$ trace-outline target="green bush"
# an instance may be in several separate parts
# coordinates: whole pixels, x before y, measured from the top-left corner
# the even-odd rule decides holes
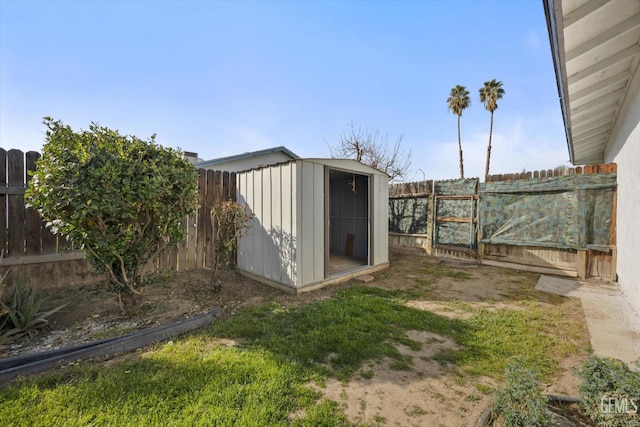
[[[248,206],[231,201],[225,201],[212,208],[210,214],[215,233],[216,258],[213,276],[215,276],[221,262],[227,266],[231,264],[233,254],[237,249],[238,244],[237,240],[247,233],[250,222],[256,216],[250,212]]]
[[[186,229],[180,224],[186,215],[194,212],[197,206],[197,170],[176,151],[156,144],[154,134],[147,142],[133,136],[122,136],[117,132],[93,123],[87,131],[74,132],[70,127],[46,117],[43,122],[48,129],[42,155],[38,162],[26,193],[28,204],[38,210],[54,233],[59,233],[76,242],[85,250],[87,259],[100,273],[106,273],[118,295],[124,290],[135,294],[144,281],[142,267],[167,247],[175,244],[184,238]]]
[[[598,425],[621,427],[640,426],[640,372],[631,370],[624,362],[617,359],[591,356],[577,372],[582,381],[578,388],[580,395],[580,404],[584,412]]]
[[[524,367],[516,362],[509,365],[506,370],[506,379],[504,384],[495,391],[493,410],[495,416],[502,416],[507,426],[514,427],[544,427],[552,420],[552,415],[547,406],[548,399],[542,392],[540,377],[537,373]]]

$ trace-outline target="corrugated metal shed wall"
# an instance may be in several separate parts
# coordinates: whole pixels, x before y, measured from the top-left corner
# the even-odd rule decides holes
[[[301,224],[299,231],[300,240],[298,246],[300,254],[298,267],[299,287],[314,283],[324,279],[324,165],[305,161],[297,161],[298,167],[298,186],[300,193],[297,198],[299,217]]]
[[[240,240],[238,251],[238,267],[250,273],[293,287],[297,286],[297,247],[298,231],[297,214],[298,204],[294,201],[299,181],[296,177],[296,163],[291,162],[261,169],[242,172],[237,175],[238,202],[247,204],[255,216],[247,235]]]
[[[388,198],[389,194],[388,185],[388,179],[386,175],[378,174],[373,176],[373,218],[372,226],[373,232],[373,254],[372,265],[378,265],[383,264],[388,262],[388,206],[389,205]]]
[[[372,169],[353,162],[334,159],[303,159],[259,169],[239,172],[236,179],[239,203],[246,203],[256,216],[246,236],[239,240],[238,255],[238,267],[247,272],[290,287],[299,288],[325,280],[325,201],[324,197],[325,167],[353,168],[354,172],[371,173]],[[372,211],[373,254],[372,265],[388,263],[388,185],[387,176],[379,172],[373,175],[372,196],[375,207]]]

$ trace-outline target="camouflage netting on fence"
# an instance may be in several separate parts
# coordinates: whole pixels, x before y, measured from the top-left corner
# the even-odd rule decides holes
[[[476,235],[477,231],[476,224],[473,220],[476,216],[477,202],[475,197],[479,180],[475,178],[455,180],[439,181],[434,183],[435,205],[435,217],[434,244],[470,248],[476,248]]]
[[[429,201],[428,196],[420,196],[418,197],[406,197],[389,199],[389,232],[395,233],[412,234],[427,234],[427,219],[429,208]]]
[[[393,184],[389,186],[389,232],[393,233],[410,234],[427,234],[427,221],[430,209],[429,200],[433,185],[433,181],[420,181],[407,183]]]
[[[556,177],[551,180],[526,180],[482,183],[480,190],[480,205],[481,239],[483,243],[537,246],[579,249],[583,248],[607,251],[610,240],[613,199],[616,185],[616,173]]]
[[[477,187],[479,180],[478,178],[469,178],[465,179],[450,180],[436,181],[434,184],[434,194],[438,195],[447,196],[475,195],[477,191]]]

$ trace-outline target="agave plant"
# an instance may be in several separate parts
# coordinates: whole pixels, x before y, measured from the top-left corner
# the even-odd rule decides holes
[[[0,294],[0,337],[4,338],[17,337],[22,335],[29,334],[48,323],[47,318],[67,305],[65,304],[48,311],[40,311],[41,304],[47,299],[40,296],[35,293],[32,288],[25,288],[22,281],[18,281],[11,292],[7,294],[4,282],[8,272],[0,276],[0,288],[2,291]],[[0,263],[3,257],[0,254]]]

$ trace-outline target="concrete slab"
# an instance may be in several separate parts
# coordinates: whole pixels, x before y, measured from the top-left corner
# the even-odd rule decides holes
[[[640,359],[640,316],[633,309],[617,286],[590,283],[561,277],[542,275],[534,289],[569,297],[575,297],[581,300],[590,337],[591,346],[595,355],[617,358],[625,362],[632,368],[638,369],[634,362]]]
[[[371,275],[363,275],[356,277],[355,281],[356,280],[360,281],[366,284],[367,283],[369,283],[376,279],[375,278],[375,277]]]

